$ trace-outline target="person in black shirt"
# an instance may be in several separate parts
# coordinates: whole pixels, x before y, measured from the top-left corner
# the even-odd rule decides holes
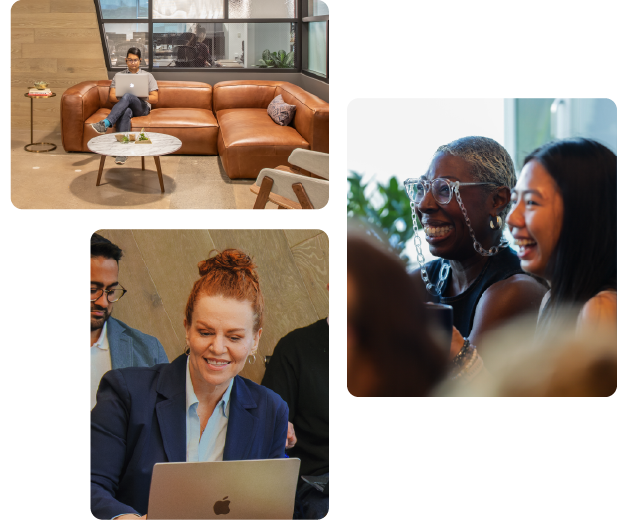
[[[469,135],[438,148],[426,173],[418,179],[406,179],[405,186],[414,210],[414,229],[418,232],[418,220],[422,225],[430,253],[438,259],[426,264],[419,244],[418,259],[422,267],[411,274],[421,291],[425,302],[441,303],[451,305],[454,311],[454,327],[473,344],[480,347],[483,334],[521,314],[536,312],[547,289],[542,283],[522,270],[518,258],[503,235],[505,220],[511,205],[511,190],[516,182],[515,168],[512,160],[505,148],[490,138]]]
[[[301,458],[300,475],[306,477],[310,476],[326,478],[327,484],[323,492],[301,479],[298,486],[294,518],[323,518],[328,511],[329,435],[329,334],[328,317],[307,326],[292,331],[279,341],[267,366],[262,385],[274,391],[282,397],[289,407],[289,422],[294,425],[297,442],[288,452],[288,456]]]

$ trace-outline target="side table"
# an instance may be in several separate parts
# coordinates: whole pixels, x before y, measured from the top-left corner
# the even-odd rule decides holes
[[[31,98],[31,142],[23,147],[25,150],[32,153],[38,153],[49,152],[54,150],[58,147],[55,144],[51,143],[42,142],[36,143],[33,142],[33,102],[34,98],[42,99],[40,98],[48,99],[57,95],[55,93],[51,93],[51,95],[45,96],[30,96],[26,92],[23,96]],[[28,148],[36,145],[46,145],[50,146],[50,148],[39,150],[32,150]]]

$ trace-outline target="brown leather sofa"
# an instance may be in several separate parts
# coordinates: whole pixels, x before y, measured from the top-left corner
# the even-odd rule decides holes
[[[329,104],[319,98],[288,82],[255,80],[240,80],[216,83],[213,88],[207,83],[175,81],[158,81],[159,99],[148,116],[132,118],[132,131],[138,131],[142,128],[149,131],[169,134],[179,138],[184,145],[175,153],[187,155],[220,155],[225,171],[230,178],[257,178],[262,168],[274,168],[280,165],[289,165],[287,159],[294,149],[299,148],[328,153],[329,143]],[[83,82],[66,90],[61,98],[62,143],[66,151],[90,151],[87,146],[89,140],[98,135],[90,125],[106,118],[113,105],[108,99],[110,80]],[[281,126],[275,123],[267,113],[268,104],[280,93],[286,103],[297,105],[296,114],[290,126]],[[115,132],[112,127],[107,132]]]
[[[158,81],[159,99],[148,116],[132,118],[132,131],[138,131],[143,128],[148,131],[170,134],[182,140],[182,147],[175,153],[189,155],[217,155],[218,124],[212,110],[212,87],[207,83],[176,81]],[[108,100],[110,84],[109,80],[83,82],[68,89],[61,96],[61,119],[63,148],[67,151],[80,151],[89,152],[87,144],[90,139],[98,135],[90,125],[106,118],[114,104]],[[109,128],[107,132],[114,132],[114,128]]]
[[[319,98],[288,82],[256,80],[239,80],[216,83],[213,88],[213,108],[219,125],[218,142],[218,149],[225,171],[230,178],[257,178],[262,168],[274,168],[280,165],[290,165],[287,160],[294,149],[300,148],[329,153],[329,104]],[[275,123],[266,112],[269,104],[277,95],[281,95],[286,103],[296,105],[296,111],[294,119],[290,126],[281,126]]]

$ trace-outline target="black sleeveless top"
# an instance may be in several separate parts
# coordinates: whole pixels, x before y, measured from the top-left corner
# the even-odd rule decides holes
[[[435,302],[453,306],[453,323],[464,338],[468,337],[471,331],[477,305],[484,292],[493,284],[517,274],[525,273],[520,266],[520,262],[516,254],[510,247],[502,249],[497,255],[489,258],[482,271],[467,290],[457,296],[449,297],[432,296]],[[449,264],[449,260],[437,259],[427,264],[427,273],[432,284],[439,279],[440,270],[443,261]],[[450,273],[442,288],[441,294],[445,293],[452,277]]]

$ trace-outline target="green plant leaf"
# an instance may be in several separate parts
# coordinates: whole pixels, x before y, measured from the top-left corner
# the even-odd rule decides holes
[[[348,178],[349,188],[347,206],[347,213],[357,227],[381,242],[386,249],[406,263],[410,260],[403,252],[408,241],[413,238],[411,207],[410,202],[404,191],[404,187],[398,182],[397,178],[392,177],[387,184],[382,184],[375,181],[363,182],[364,175],[350,170]],[[366,190],[371,190],[379,195],[380,202],[374,203],[369,200],[365,194]]]

